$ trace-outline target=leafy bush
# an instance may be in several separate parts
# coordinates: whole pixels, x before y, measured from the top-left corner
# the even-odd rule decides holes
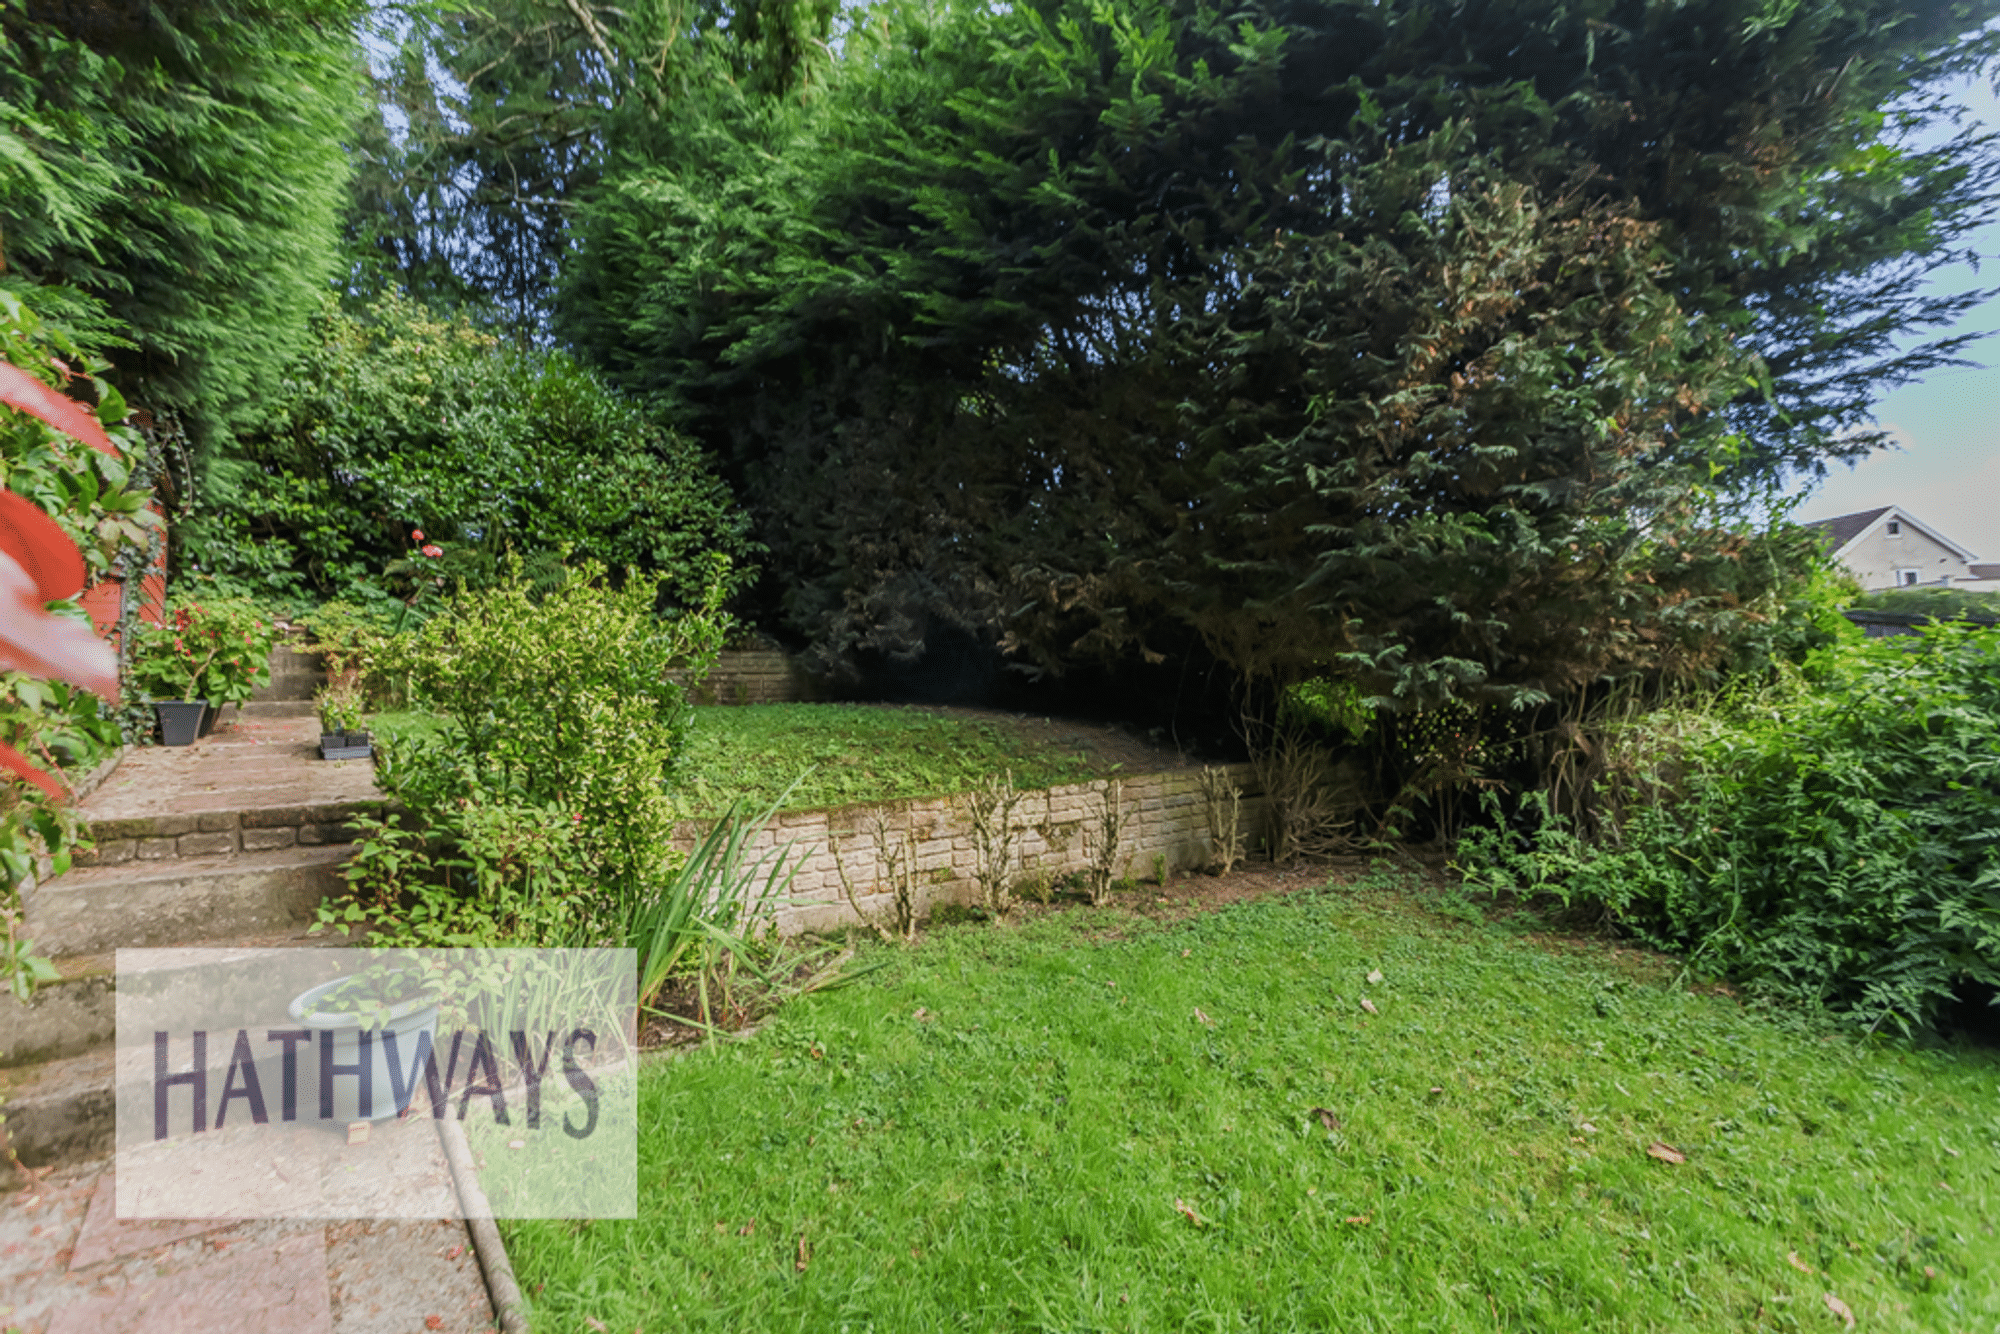
[[[1885,590],[1866,594],[1853,600],[1854,609],[1924,615],[1946,620],[1965,617],[2000,620],[2000,593],[1940,587],[1916,587]]]
[[[1845,1011],[1868,1025],[1924,1026],[1971,986],[2000,987],[2000,630],[1942,624],[1915,638],[1849,642],[1817,654],[1775,686],[1701,708],[1670,710],[1649,718],[1616,742],[1631,762],[1614,766],[1605,805],[1616,813],[1599,839],[1587,842],[1555,819],[1526,839],[1487,830],[1460,847],[1472,880],[1492,890],[1553,891],[1566,902],[1602,905],[1614,921],[1652,944],[1690,952],[1690,961],[1764,992]]]
[[[128,459],[141,453],[137,436],[117,424],[127,415],[121,396],[99,377],[106,363],[43,322],[24,304],[0,291],[0,361],[64,383],[78,379],[96,394],[96,418],[128,453],[125,459],[98,451],[37,418],[10,410],[0,411],[0,473],[7,489],[46,513],[79,550],[87,579],[94,580],[114,571],[122,559],[145,551],[152,529],[147,486],[135,482]],[[57,773],[84,774],[116,750],[123,737],[115,714],[83,687],[11,669],[0,673],[0,745]],[[48,964],[34,956],[30,942],[19,936],[19,886],[32,874],[37,856],[49,855],[57,874],[68,868],[71,847],[88,842],[72,808],[59,805],[36,785],[0,782],[0,986],[24,998],[35,982],[51,977]],[[57,614],[82,617],[74,602],[53,605]]]
[[[313,345],[280,376],[260,427],[242,434],[242,457],[211,470],[203,512],[185,524],[182,551],[225,588],[284,598],[383,602],[406,580],[427,574],[411,543],[437,544],[445,554],[441,573],[480,588],[496,579],[507,547],[533,555],[573,550],[613,569],[637,568],[682,606],[698,604],[710,577],[709,554],[724,553],[734,562],[731,587],[754,575],[746,518],[694,446],[660,427],[561,353],[517,351],[464,323],[443,322],[402,298],[389,297],[355,318],[328,304],[316,317]]]
[[[719,608],[726,572],[717,566],[701,608],[664,622],[652,613],[657,590],[642,578],[613,589],[599,566],[586,564],[538,599],[517,559],[492,589],[462,593],[416,633],[384,640],[377,651],[381,670],[402,676],[443,725],[428,735],[383,737],[378,771],[384,786],[408,810],[410,824],[370,829],[357,864],[357,901],[338,915],[402,935],[430,933],[425,943],[577,943],[621,938],[634,906],[667,882],[680,862],[671,845],[675,813],[669,791],[692,711],[671,671],[699,680],[712,664],[729,627]]]
[[[269,657],[277,638],[276,625],[256,604],[243,599],[175,599],[165,610],[163,623],[144,625],[137,636],[131,666],[131,681],[152,699],[206,701],[218,708],[247,701],[256,687],[269,680]]]

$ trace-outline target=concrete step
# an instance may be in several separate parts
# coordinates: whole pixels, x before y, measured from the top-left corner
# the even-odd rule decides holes
[[[116,951],[53,959],[61,978],[40,986],[26,1003],[9,993],[0,994],[0,1068],[14,1068],[82,1055],[113,1040],[116,1020]],[[355,943],[331,931],[308,936],[303,928],[231,941],[230,948],[338,948]]]
[[[300,698],[254,699],[240,707],[244,717],[264,719],[269,718],[313,717],[317,711],[312,695],[309,693]]]
[[[310,701],[325,679],[323,664],[317,657],[303,653],[291,646],[279,645],[273,651],[269,660],[271,675],[269,682],[253,691],[252,702]]]
[[[271,793],[271,789],[257,786],[259,776],[252,764],[240,776],[247,787],[211,793],[219,809],[184,813],[95,819],[89,824],[96,847],[75,857],[78,868],[112,867],[134,862],[160,862],[349,843],[355,835],[349,825],[356,815],[378,814],[384,807],[383,801],[338,801],[283,805],[225,805],[234,796],[250,803]]]
[[[309,923],[324,898],[346,888],[337,870],[352,855],[352,844],[343,844],[144,861],[80,869],[28,889],[24,894],[24,934],[44,956],[85,955],[109,950],[207,941],[230,942],[249,936],[289,931]]]
[[[0,1030],[18,1043],[16,1022],[42,1005],[45,1031],[66,1022],[69,1028],[40,1060],[0,1064],[0,1105],[6,1120],[0,1131],[27,1167],[44,1167],[107,1152],[114,1148],[117,1079],[147,1083],[152,1072],[144,1033],[128,1039],[122,1077],[115,1037],[115,989],[111,955],[66,961],[75,975],[41,990],[25,1011],[10,996],[0,1003]],[[204,946],[199,960],[150,963],[172,975],[211,968],[245,951],[287,948],[311,955],[356,944],[336,935],[309,937],[295,934],[247,937],[222,947]],[[298,989],[352,970],[347,960],[327,952],[324,963],[304,961],[286,974],[299,976]],[[230,1061],[230,1048],[217,1043],[207,1050],[210,1085],[220,1087]],[[191,977],[189,984],[174,980],[164,994],[154,981],[154,996],[187,990],[199,996],[203,979]],[[0,1192],[21,1184],[16,1173],[0,1172]],[[223,1006],[231,1005],[232,990],[227,987],[214,999]]]
[[[41,1167],[109,1153],[115,1144],[115,1049],[108,1043],[83,1054],[13,1070],[0,1070],[0,1103],[6,1119],[0,1130],[24,1166]],[[14,1189],[24,1184],[17,1172],[0,1172],[0,1189]]]

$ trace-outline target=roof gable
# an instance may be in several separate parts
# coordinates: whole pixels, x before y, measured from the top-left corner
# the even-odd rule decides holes
[[[1802,526],[1826,533],[1827,546],[1836,558],[1843,556],[1850,547],[1879,524],[1892,518],[1908,524],[1915,530],[1968,563],[1978,560],[1974,554],[1896,506],[1891,505],[1812,522]]]

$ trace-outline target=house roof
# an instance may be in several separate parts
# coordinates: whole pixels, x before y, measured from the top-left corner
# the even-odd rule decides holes
[[[1885,506],[1878,508],[1811,522],[1802,526],[1820,530],[1827,534],[1827,546],[1836,552],[1866,531],[1879,519],[1886,515],[1893,507]]]
[[[1882,521],[1892,516],[1908,524],[1967,562],[1978,560],[1973,553],[1898,507],[1891,505],[1807,523],[1804,527],[1820,530],[1826,534],[1827,546],[1836,557],[1843,555],[1848,547]]]

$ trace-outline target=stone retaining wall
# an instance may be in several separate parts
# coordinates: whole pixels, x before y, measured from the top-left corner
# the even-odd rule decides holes
[[[887,923],[894,900],[876,842],[876,820],[885,821],[893,843],[907,830],[913,837],[922,911],[944,902],[979,903],[967,796],[950,797],[784,813],[749,846],[753,856],[789,842],[803,859],[786,902],[776,906],[778,929],[784,935],[856,925],[857,919],[845,896],[835,858],[836,845],[863,911]],[[1206,811],[1197,768],[1133,776],[1123,779],[1124,826],[1118,860],[1119,876],[1151,877],[1155,853],[1164,855],[1169,872],[1205,868],[1212,860]],[[1015,810],[1015,881],[1043,871],[1056,878],[1086,869],[1092,858],[1107,783],[1102,780],[1025,792]],[[1257,849],[1265,809],[1250,765],[1225,766],[1232,783],[1243,791],[1240,822],[1246,849]],[[678,830],[680,847],[691,849],[706,826],[688,821]]]
[[[695,702],[702,704],[741,705],[806,701],[812,697],[808,682],[782,651],[724,651],[703,684],[695,693]]]

